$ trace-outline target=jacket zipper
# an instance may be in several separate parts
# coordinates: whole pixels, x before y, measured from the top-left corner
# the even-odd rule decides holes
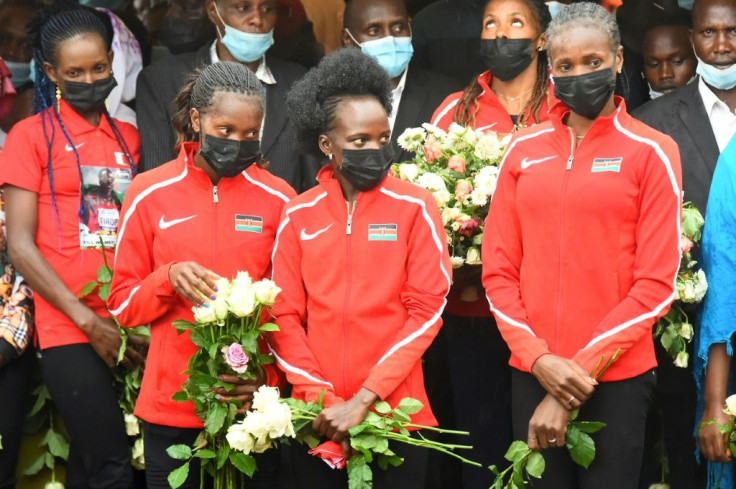
[[[348,389],[348,379],[349,337],[348,312],[349,298],[351,290],[352,274],[351,244],[352,228],[352,221],[355,210],[356,200],[351,203],[346,201],[347,213],[346,236],[346,260],[347,276],[346,289],[343,308],[344,349],[343,352],[343,374],[344,392],[346,396],[352,396]]]
[[[214,185],[213,188],[213,201],[214,203],[218,203],[219,202],[218,189],[217,185]]]
[[[555,331],[555,348],[559,353],[560,343],[560,314],[563,298],[563,261],[565,246],[566,205],[567,195],[567,188],[574,158],[576,136],[572,128],[568,126],[570,137],[570,152],[565,169],[562,186],[562,196],[560,212],[560,229],[558,267],[558,298],[556,310]]]

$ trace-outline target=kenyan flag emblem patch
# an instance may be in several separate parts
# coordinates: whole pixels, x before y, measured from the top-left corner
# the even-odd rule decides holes
[[[258,233],[262,233],[263,227],[263,218],[259,216],[245,215],[235,214],[235,230],[240,231]]]
[[[397,224],[369,224],[368,235],[368,241],[397,241]]]

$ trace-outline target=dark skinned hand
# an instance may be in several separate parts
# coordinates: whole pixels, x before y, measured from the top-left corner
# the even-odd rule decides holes
[[[93,313],[89,322],[83,330],[86,334],[94,350],[110,368],[116,365],[121,342],[120,334],[117,326],[113,320],[109,318],[103,318]],[[142,364],[145,360],[143,356],[132,348],[128,347],[122,362],[125,367],[131,369],[137,364]]]
[[[172,265],[169,270],[169,279],[175,291],[196,306],[202,306],[207,302],[208,298],[214,300],[217,291],[215,282],[219,277],[217,274],[203,267],[195,262],[179,262]]]
[[[124,358],[121,363],[129,369],[132,369],[139,365],[145,366],[145,363],[150,343],[150,339],[146,337],[145,337],[132,334],[128,335],[127,346]]]
[[[319,433],[337,443],[341,444],[346,460],[352,454],[352,450],[350,446],[348,430],[353,427],[363,422],[371,407],[378,399],[377,395],[366,388],[362,388],[354,397],[347,401],[332,405],[322,410],[312,423],[313,428]]]
[[[527,443],[531,449],[536,451],[548,448],[565,446],[565,439],[567,424],[570,418],[570,412],[551,395],[547,394],[537,407],[529,423]]]
[[[719,432],[719,426],[729,423],[730,419],[728,415],[722,411],[726,401],[722,403],[706,403],[705,409],[701,419],[701,426],[698,432],[698,444],[702,455],[707,459],[714,462],[725,463],[731,462],[732,458],[727,452],[726,435]],[[707,422],[714,419],[716,422],[707,426],[702,425],[703,422]]]
[[[532,367],[532,373],[548,393],[555,397],[560,405],[571,411],[580,408],[593,392],[597,381],[591,377],[578,365],[574,361],[551,354],[545,354],[538,358]]]
[[[232,399],[236,399],[242,402],[242,407],[238,410],[238,414],[243,414],[251,409],[254,393],[260,387],[265,384],[265,377],[253,380],[245,380],[241,379],[235,375],[220,375],[217,379],[224,383],[234,384],[235,387],[229,392],[224,388],[220,387],[215,389],[215,393],[219,396],[219,402],[226,402]]]

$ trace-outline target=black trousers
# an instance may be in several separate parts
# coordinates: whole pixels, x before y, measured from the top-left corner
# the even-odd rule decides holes
[[[421,489],[425,487],[428,461],[428,450],[399,443],[389,442],[389,448],[405,460],[399,467],[390,467],[386,470],[382,470],[374,463],[370,464],[373,474],[373,489]],[[293,474],[292,480],[288,487],[295,489],[344,489],[348,488],[347,469],[342,470],[332,469],[321,459],[308,453],[308,448],[298,443],[293,443],[289,446],[283,447],[288,453]]]
[[[579,420],[604,422],[608,425],[593,436],[596,446],[596,458],[587,470],[574,463],[565,447],[548,449],[542,452],[546,463],[546,468],[540,480],[534,479],[531,485],[534,489],[612,489],[637,488],[643,456],[644,432],[648,408],[656,381],[656,372],[652,370],[633,378],[615,382],[605,382],[597,386],[594,394],[580,410]],[[528,424],[534,411],[547,393],[532,374],[512,369],[512,402],[514,438],[521,440],[528,439]]]
[[[66,487],[70,489],[83,488],[127,489],[133,487],[133,472],[130,462],[131,450],[126,433],[122,413],[119,406],[111,372],[89,344],[76,344],[45,349],[41,355],[41,368],[45,382],[70,436],[70,449],[67,471]]]
[[[501,466],[505,463],[504,455],[512,441],[511,418],[511,369],[508,364],[510,352],[492,317],[462,317],[444,313],[443,333],[447,340],[448,362],[452,388],[453,404],[457,429],[471,432],[469,437],[457,437],[456,443],[473,445],[474,449],[463,454],[468,458],[481,463],[485,466],[480,468],[462,464],[462,485],[458,483],[451,489],[487,489],[492,483],[491,473],[486,467],[492,464]]]
[[[146,468],[146,483],[148,489],[169,489],[167,478],[170,472],[183,465],[184,461],[173,459],[165,452],[170,445],[181,444],[192,446],[201,429],[197,429],[170,427],[144,422],[144,449]],[[280,476],[280,459],[279,448],[273,448],[261,454],[254,454],[257,464],[257,470],[251,480],[246,479],[245,487],[249,489],[278,489]],[[181,489],[199,489],[201,480],[199,459],[194,458],[191,463],[188,477]],[[205,480],[205,487],[211,487],[211,480]]]
[[[21,445],[23,421],[26,413],[28,397],[28,384],[30,371],[33,364],[34,349],[31,347],[20,357],[11,361],[0,369],[0,435],[3,447],[0,451],[0,489],[15,488],[15,474]]]

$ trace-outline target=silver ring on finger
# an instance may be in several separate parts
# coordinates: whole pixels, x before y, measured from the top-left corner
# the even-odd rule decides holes
[[[548,442],[551,443],[556,443],[557,441],[556,437],[552,437],[554,438],[548,438]]]
[[[571,396],[569,400],[567,402],[568,405],[572,405],[576,399],[576,397],[575,396]]]

